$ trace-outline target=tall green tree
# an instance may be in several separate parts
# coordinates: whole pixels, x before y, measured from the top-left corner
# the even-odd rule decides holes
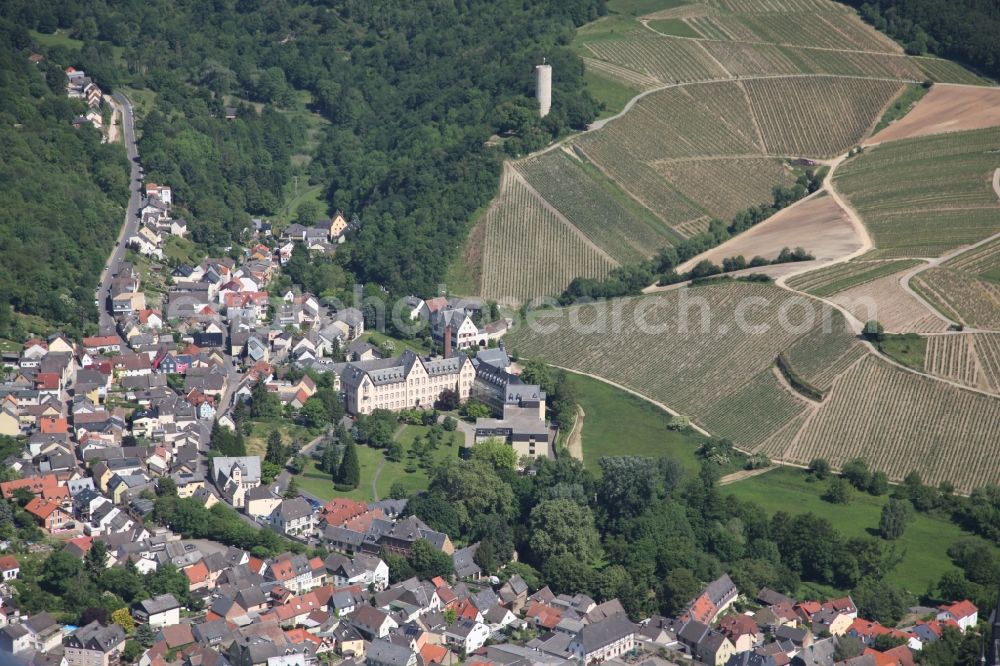
[[[356,488],[360,482],[360,466],[356,449],[356,445],[352,442],[348,442],[345,448],[338,472],[336,481],[339,487],[348,490]]]

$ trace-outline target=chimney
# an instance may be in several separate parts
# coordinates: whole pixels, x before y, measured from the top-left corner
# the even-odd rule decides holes
[[[450,358],[452,351],[452,328],[450,324],[447,324],[444,329],[443,350],[443,355],[445,359]]]

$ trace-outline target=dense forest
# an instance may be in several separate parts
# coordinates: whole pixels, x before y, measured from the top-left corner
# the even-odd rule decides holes
[[[275,214],[286,198],[292,173],[301,166],[311,185],[321,185],[328,205],[359,215],[361,228],[336,258],[346,279],[378,283],[395,292],[433,290],[462,242],[473,213],[496,193],[502,156],[527,152],[574,128],[583,128],[600,106],[582,87],[583,64],[567,47],[576,26],[605,13],[604,0],[477,0],[396,2],[392,0],[304,0],[217,2],[210,5],[175,0],[45,3],[17,0],[3,10],[20,28],[67,35],[83,42],[75,61],[105,88],[124,86],[156,93],[154,108],[140,123],[140,151],[150,178],[170,183],[197,239],[213,251],[239,235],[251,214]],[[534,66],[545,58],[555,67],[552,113],[540,120],[533,97]],[[306,144],[302,122],[303,104],[330,122]],[[224,106],[240,105],[237,120],[224,120]],[[310,153],[293,167],[291,157],[304,150]]]
[[[915,55],[930,53],[962,62],[994,78],[1000,77],[1000,42],[996,39],[1000,30],[1000,5],[994,0],[839,0],[858,9],[865,20],[902,43],[908,52]]]
[[[75,130],[70,122],[87,109],[85,103],[65,97],[65,77],[58,63],[48,60],[37,65],[28,62],[31,44],[27,31],[0,17],[0,145],[4,146],[0,169],[0,336],[20,338],[26,333],[11,313],[10,304],[20,313],[40,316],[71,331],[82,330],[84,322],[97,316],[92,296],[99,274],[123,218],[127,196],[128,168],[123,146],[102,144],[99,131],[88,125]]]

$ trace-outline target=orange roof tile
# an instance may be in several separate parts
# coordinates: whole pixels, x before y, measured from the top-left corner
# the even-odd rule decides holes
[[[447,656],[449,650],[443,646],[426,643],[420,650],[420,655],[423,660],[424,664],[429,664],[434,663],[441,664]]]
[[[209,573],[207,565],[203,560],[198,560],[200,561],[182,570],[188,579],[190,584],[197,584],[203,582],[207,579]]]
[[[963,600],[947,605],[939,606],[939,610],[950,613],[950,614],[959,619],[964,619],[978,612],[978,608],[969,600]]]

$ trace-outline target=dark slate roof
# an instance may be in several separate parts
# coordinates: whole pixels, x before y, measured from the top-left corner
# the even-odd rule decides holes
[[[627,636],[636,632],[636,626],[623,614],[618,614],[596,623],[586,625],[581,631],[578,639],[582,645],[584,653],[591,653]]]
[[[413,652],[407,647],[397,645],[385,640],[377,639],[370,644],[366,652],[366,662],[374,662],[382,665],[395,666],[405,666],[413,656]]]

